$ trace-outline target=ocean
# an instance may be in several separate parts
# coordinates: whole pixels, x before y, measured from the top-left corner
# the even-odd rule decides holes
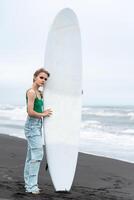
[[[112,158],[129,162],[134,164],[134,106],[124,106],[120,107],[116,106],[83,106],[81,114],[81,123],[80,140],[79,151],[85,153]],[[26,117],[26,106],[0,105],[0,133],[18,137],[25,138],[24,134],[24,130],[23,130]]]

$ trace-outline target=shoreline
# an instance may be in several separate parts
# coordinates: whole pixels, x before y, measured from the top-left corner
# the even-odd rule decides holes
[[[7,199],[14,199],[18,200],[22,199],[26,200],[33,199],[50,199],[59,200],[63,199],[100,200],[134,200],[134,190],[133,192],[134,184],[134,164],[109,158],[89,154],[79,153],[78,161],[75,175],[72,187],[70,193],[66,194],[61,194],[55,193],[53,185],[50,176],[49,171],[45,171],[46,158],[44,157],[41,167],[39,175],[39,185],[42,189],[42,193],[40,195],[36,195],[36,197],[31,194],[26,194],[24,188],[23,173],[23,169],[25,160],[26,152],[26,140],[12,136],[0,134],[0,178],[0,198]]]
[[[134,164],[134,162],[132,161],[127,160],[123,159],[115,158],[111,156],[112,157],[109,156],[101,155],[93,153],[90,153],[83,150],[84,151],[80,151],[79,149],[79,153],[90,155],[97,156],[99,157],[113,159],[119,161],[126,162],[127,163]],[[19,137],[15,135],[6,134],[2,133],[0,133],[0,135],[6,136],[9,137],[13,137],[17,139],[21,139],[26,141],[26,138]]]

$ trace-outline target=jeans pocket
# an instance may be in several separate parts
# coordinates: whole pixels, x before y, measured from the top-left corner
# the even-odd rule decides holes
[[[25,135],[26,137],[30,137],[38,135],[42,135],[42,131],[40,125],[39,127],[35,126],[31,126],[29,127],[25,127]]]
[[[42,125],[42,121],[38,119],[34,118],[28,118],[26,122],[25,123],[24,132],[25,130],[25,135],[26,137],[30,137],[38,135],[42,135],[42,129],[41,131]]]

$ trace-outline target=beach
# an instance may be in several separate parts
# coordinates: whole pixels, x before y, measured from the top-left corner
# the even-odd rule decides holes
[[[39,177],[39,187],[42,189],[41,194],[37,195],[29,194],[25,193],[24,186],[23,175],[23,171],[26,153],[26,140],[11,136],[5,135],[0,134],[0,199],[13,199],[18,200],[25,199],[23,200],[38,199],[46,199],[59,200],[63,199],[102,200],[134,200],[134,164],[113,159],[102,157],[92,155],[88,154],[79,153],[78,162],[74,179],[72,187],[70,193],[63,194],[61,193],[56,193],[53,186],[49,173],[49,170],[45,170],[46,161],[45,156],[41,165]]]

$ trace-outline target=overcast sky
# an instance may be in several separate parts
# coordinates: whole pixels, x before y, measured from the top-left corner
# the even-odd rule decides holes
[[[25,104],[25,90],[32,84],[32,75],[36,68],[44,65],[44,53],[47,36],[51,23],[58,12],[62,9],[68,7],[73,9],[78,18],[80,26],[82,39],[83,61],[83,87],[84,91],[83,100],[83,105],[134,105],[134,24],[134,11],[133,13],[134,3],[132,0],[83,0],[45,0],[0,0],[0,81],[0,92],[1,90],[0,104]]]

